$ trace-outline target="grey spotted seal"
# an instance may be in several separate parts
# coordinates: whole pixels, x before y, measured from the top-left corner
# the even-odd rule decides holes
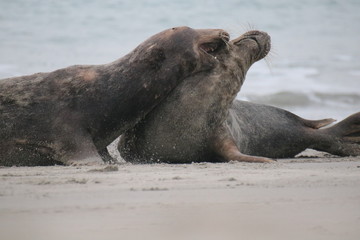
[[[193,74],[175,88],[169,96],[133,128],[128,130],[121,136],[118,148],[121,155],[128,162],[153,162],[184,163],[210,161],[210,162],[223,161],[272,162],[269,158],[250,156],[236,150],[236,146],[227,132],[223,125],[227,117],[228,111],[244,80],[247,72],[252,64],[266,56],[270,50],[270,36],[266,33],[258,31],[250,31],[233,40],[215,51],[208,52],[217,62],[213,69]]]
[[[192,74],[210,70],[218,63],[209,52],[213,52],[225,45],[229,39],[229,35],[221,29],[196,30],[188,27],[178,27],[163,31],[151,37],[125,56],[111,63],[102,65],[77,65],[47,73],[42,73],[0,80],[0,165],[6,166],[19,165],[44,165],[77,163],[81,160],[100,159],[108,160],[109,154],[103,149],[126,130],[132,127],[168,95],[175,86]]]

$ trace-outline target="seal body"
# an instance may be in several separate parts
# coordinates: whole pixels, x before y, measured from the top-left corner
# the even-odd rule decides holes
[[[360,155],[360,113],[356,113],[335,125],[327,128],[321,128],[335,121],[334,119],[311,120],[304,119],[288,111],[278,108],[266,105],[252,103],[244,101],[235,100],[230,108],[227,120],[224,124],[227,132],[231,135],[239,150],[245,154],[275,158],[291,158],[308,148],[327,152],[335,155],[344,156],[355,156]]]
[[[307,120],[285,110],[270,106],[235,100],[233,99],[244,81],[245,73],[255,60],[249,60],[249,56],[264,56],[269,45],[269,38],[260,33],[246,35],[229,43],[225,49],[220,49],[212,54],[219,62],[216,68],[209,71],[194,74],[175,88],[169,96],[133,128],[128,130],[121,137],[118,148],[123,158],[127,161],[140,163],[153,162],[179,163],[224,161],[271,162],[271,158],[286,158],[293,157],[307,148],[311,148],[341,156],[360,155],[360,113],[354,114],[332,127],[322,128],[332,123],[334,119]],[[244,41],[238,39],[247,39],[247,35],[253,38]],[[249,50],[258,48],[258,52]]]
[[[82,159],[99,159],[99,154],[106,158],[103,151],[114,139],[128,129],[132,127],[150,111],[182,81],[192,74],[212,69],[216,62],[203,48],[209,45],[218,46],[228,34],[222,30],[217,29],[209,30],[196,30],[186,27],[180,27],[167,30],[153,36],[141,44],[129,54],[118,60],[109,64],[86,66],[74,66],[47,73],[39,73],[32,75],[0,80],[0,165],[47,165],[56,163],[65,164],[75,163]]]
[[[258,158],[244,155],[234,149],[230,150],[228,141],[230,137],[219,133],[226,133],[223,129],[223,123],[226,119],[229,108],[244,80],[247,71],[253,63],[263,58],[270,51],[270,37],[265,33],[257,31],[251,31],[209,53],[217,62],[213,69],[192,75],[175,88],[169,96],[133,128],[125,132],[121,137],[119,144],[119,150],[124,160],[132,162],[156,162],[183,163],[207,161],[226,161],[230,160],[267,162],[272,160],[264,158]],[[234,143],[231,143],[231,148],[235,147]],[[213,47],[209,45],[206,49]]]

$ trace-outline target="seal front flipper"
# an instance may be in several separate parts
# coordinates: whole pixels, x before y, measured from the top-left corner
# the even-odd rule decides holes
[[[223,126],[216,131],[216,132],[214,136],[211,140],[211,147],[214,153],[221,159],[227,161],[251,162],[256,163],[269,163],[277,161],[269,158],[253,156],[244,154],[242,154],[236,145],[234,140]]]
[[[65,165],[91,165],[104,163],[103,162],[91,136],[87,131],[76,125],[72,126],[68,125],[66,129],[64,127],[61,132],[65,132],[64,136],[59,134],[58,139],[55,140],[53,146],[56,152],[63,153],[60,155],[56,156],[56,158],[61,160]],[[61,129],[61,127],[58,128]]]
[[[101,157],[97,152],[95,149],[93,144],[88,144],[86,147],[82,145],[82,148],[78,148],[76,152],[72,153],[71,155],[69,154],[66,161],[62,162],[66,165],[79,166],[86,165],[95,165],[102,164],[103,162]]]
[[[119,162],[116,159],[111,156],[106,146],[105,148],[98,150],[98,153],[103,161],[106,163],[113,164]]]
[[[331,127],[322,129],[319,130],[318,140],[311,148],[322,151],[328,152],[335,155],[344,156],[360,156],[360,111],[348,117],[347,118]]]

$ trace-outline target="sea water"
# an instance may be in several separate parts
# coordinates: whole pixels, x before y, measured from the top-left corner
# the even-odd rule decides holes
[[[0,78],[50,71],[76,64],[100,64],[110,62],[124,55],[150,36],[167,28],[186,25],[195,28],[221,28],[227,30],[233,38],[248,30],[257,29],[268,32],[272,38],[272,51],[266,59],[257,63],[249,70],[246,81],[237,98],[281,107],[307,118],[318,118],[331,117],[341,119],[354,112],[360,111],[360,0],[228,0],[155,0],[151,1],[137,0],[0,0]]]

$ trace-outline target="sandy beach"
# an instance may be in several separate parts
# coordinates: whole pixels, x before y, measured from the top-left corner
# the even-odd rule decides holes
[[[132,165],[124,162],[114,165],[99,164],[87,166],[13,167],[0,167],[0,240],[163,240],[356,240],[360,240],[360,157],[337,157],[307,150],[295,159],[283,159],[271,164],[255,164],[234,162],[226,163]],[[0,58],[0,79],[56,70],[73,65],[89,65],[108,64],[126,55],[151,36],[166,29],[179,26],[188,26],[196,29],[219,28],[229,32],[232,39],[249,30],[264,30],[271,36],[273,47],[266,60],[254,64],[249,71],[237,99],[266,104],[282,108],[308,119],[334,118],[340,121],[359,110],[360,50],[359,43],[360,1],[285,1],[281,0],[225,1],[156,0],[152,1],[91,1],[79,0],[47,1],[0,1],[0,27],[1,31]],[[45,120],[49,116],[47,111],[42,111]],[[26,93],[21,93],[24,99],[29,98]],[[115,155],[116,143],[111,147]]]
[[[133,165],[124,163],[116,165],[32,167],[22,167],[0,168],[0,239],[8,240],[23,239],[146,239],[323,239],[336,239],[357,240],[360,236],[360,157],[339,158],[325,155],[321,157],[304,157],[280,160],[273,164],[253,164],[236,162],[213,164],[209,163],[180,165],[161,164],[147,165]]]

